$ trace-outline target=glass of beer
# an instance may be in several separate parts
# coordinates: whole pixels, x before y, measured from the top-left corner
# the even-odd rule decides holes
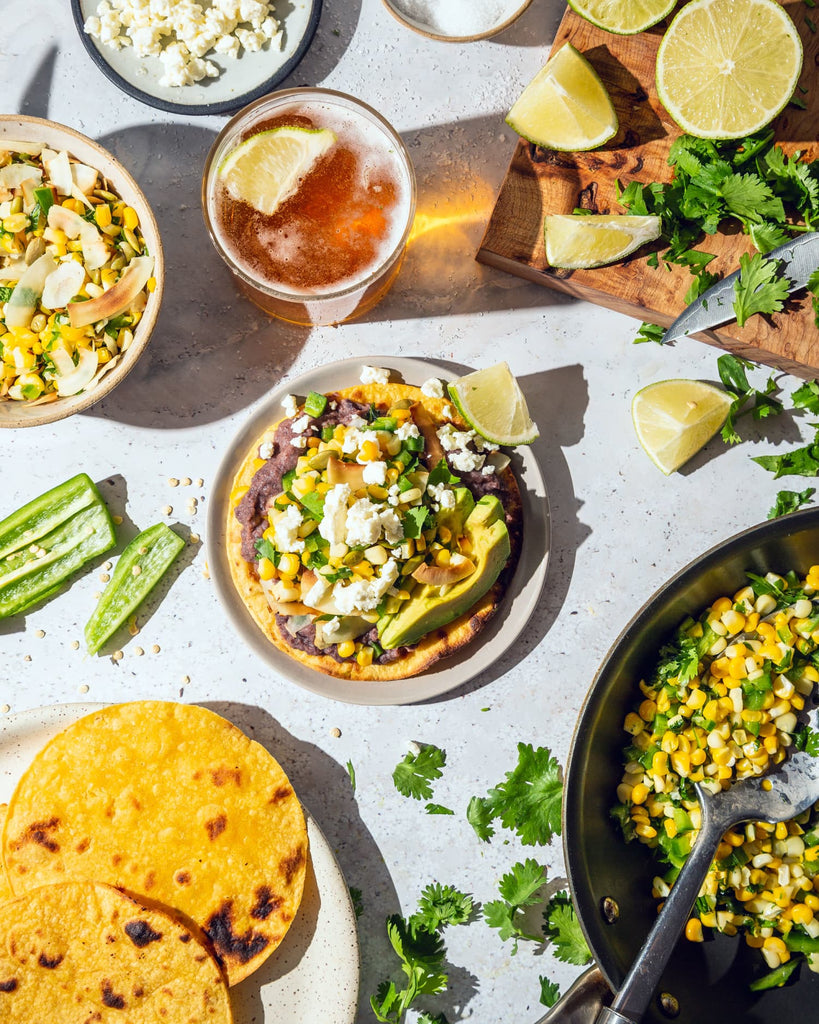
[[[207,158],[202,184],[202,204],[206,225],[216,249],[232,271],[240,288],[267,313],[301,325],[337,324],[368,311],[386,293],[398,273],[414,217],[416,194],[415,174],[405,144],[386,120],[368,105],[348,95],[319,87],[284,90],[256,100],[234,116],[220,132]],[[297,188],[269,215],[231,194],[220,177],[220,168],[237,146],[254,135],[284,126],[311,130],[328,129],[335,134],[335,142],[299,180]]]

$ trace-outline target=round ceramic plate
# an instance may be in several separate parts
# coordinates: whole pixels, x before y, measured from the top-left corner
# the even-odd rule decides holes
[[[85,19],[96,14],[99,0],[71,0],[75,24],[85,47],[95,64],[118,87],[140,101],[166,111],[187,114],[218,114],[232,112],[271,91],[293,71],[306,53],[317,28],[323,0],[279,0],[275,14],[282,28],[281,45],[273,41],[254,54],[244,50],[236,60],[217,54],[206,54],[205,59],[217,65],[221,71],[220,77],[207,79],[190,86],[166,87],[159,84],[164,68],[158,57],[137,58],[131,45],[117,50],[99,42],[84,31]]]
[[[549,545],[549,508],[545,485],[531,448],[518,448],[512,456],[512,467],[520,484],[523,506],[523,543],[518,566],[499,609],[476,640],[451,657],[441,660],[424,673],[407,679],[384,682],[351,681],[330,676],[303,665],[274,646],[259,629],[233,585],[225,546],[226,520],[233,479],[251,447],[265,429],[285,416],[281,403],[287,393],[305,397],[310,390],[322,393],[357,385],[365,360],[356,358],[328,364],[282,384],[259,404],[249,420],[236,435],[216,474],[208,516],[208,565],[218,596],[239,636],[280,675],[316,694],[351,703],[371,705],[389,705],[410,703],[438,696],[468,682],[503,655],[523,630],[537,603],[545,579]],[[366,358],[368,364],[391,369],[391,379],[418,386],[431,377],[450,380],[458,375],[438,365],[420,359],[375,356]]]
[[[347,885],[327,841],[316,822],[305,808],[310,854],[302,901],[297,916],[280,948],[257,972],[230,992],[235,1021],[262,1024],[298,1024],[320,1020],[324,1024],[351,1024],[355,1021],[359,976],[359,954],[356,925]],[[5,716],[0,722],[0,803],[8,801],[20,777],[33,758],[50,739],[78,719],[104,706],[96,702],[55,705]]]

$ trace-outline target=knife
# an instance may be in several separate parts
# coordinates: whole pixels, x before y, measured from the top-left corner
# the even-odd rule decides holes
[[[734,286],[740,275],[739,269],[716,283],[689,305],[666,331],[662,338],[664,344],[683,336],[722,325],[736,319],[733,303],[735,295]],[[819,232],[812,232],[801,236],[765,254],[765,260],[779,260],[782,277],[788,279],[788,292],[793,292],[806,286],[810,277],[819,267]]]

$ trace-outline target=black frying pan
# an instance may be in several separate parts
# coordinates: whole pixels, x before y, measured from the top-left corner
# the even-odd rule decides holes
[[[696,615],[722,593],[733,593],[747,583],[745,571],[784,573],[792,568],[801,574],[819,561],[819,509],[811,509],[754,527],[709,550],[666,583],[635,616],[609,651],[586,698],[575,732],[567,766],[563,814],[564,850],[570,886],[589,946],[610,987],[618,988],[656,917],[656,902],[651,896],[651,879],[664,871],[641,843],[625,844],[610,814],[622,772],[623,719],[634,703],[638,681],[650,671],[660,646],[687,614]],[[750,949],[742,938],[719,936],[703,943],[679,942],[644,1020],[659,1024],[675,1019],[682,1024],[793,1024],[819,1020],[819,976],[800,967],[798,982],[757,994],[749,991],[749,981],[768,970],[759,951]],[[565,1023],[595,1018],[564,1006],[547,1019]],[[599,977],[589,976],[581,988],[592,994],[600,991]]]

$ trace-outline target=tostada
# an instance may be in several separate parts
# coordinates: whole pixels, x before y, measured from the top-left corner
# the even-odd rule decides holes
[[[507,456],[466,426],[435,379],[419,387],[388,382],[385,371],[364,383],[324,395],[311,392],[303,403],[287,395],[283,419],[267,428],[246,456],[233,482],[226,532],[231,575],[238,592],[261,630],[279,649],[305,665],[334,676],[359,680],[391,680],[414,676],[471,642],[499,605],[515,567],[522,540],[522,498]]]

